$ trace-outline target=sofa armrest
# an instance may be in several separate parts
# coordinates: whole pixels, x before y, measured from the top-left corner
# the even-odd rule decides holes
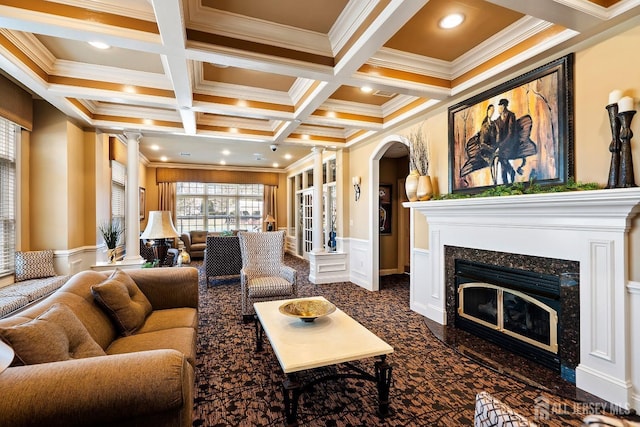
[[[198,270],[193,267],[173,267],[169,268],[149,268],[126,271],[149,300],[154,310],[173,308],[187,307],[198,308]]]
[[[185,249],[188,253],[190,253],[191,243],[190,235],[187,233],[183,233],[182,235],[181,233],[180,239],[183,241]]]
[[[280,269],[280,276],[286,280],[294,285],[296,285],[297,279],[297,271],[294,269],[288,266],[284,265],[282,265]]]
[[[147,420],[171,419],[172,425],[191,425],[194,377],[193,369],[182,354],[175,350],[155,350],[8,368],[3,374],[0,383],[0,425],[23,426],[52,426],[115,425],[124,424],[148,425]],[[138,423],[124,423],[138,419]]]

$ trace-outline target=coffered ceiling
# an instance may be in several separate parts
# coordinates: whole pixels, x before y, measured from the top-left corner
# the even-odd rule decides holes
[[[311,146],[347,147],[412,117],[523,62],[593,35],[640,13],[640,0],[322,0],[0,0],[0,69],[82,125],[111,133],[142,132],[141,151],[150,162],[162,162],[200,165],[211,164],[244,167],[284,168],[309,153]],[[452,12],[461,13],[465,19],[459,27],[446,30],[438,26],[439,19]],[[88,41],[100,41],[112,46],[102,51],[88,45]],[[367,85],[373,90],[367,94],[360,89]],[[268,147],[278,145],[275,153]]]

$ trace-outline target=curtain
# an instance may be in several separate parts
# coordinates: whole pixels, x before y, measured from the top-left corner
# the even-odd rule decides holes
[[[176,182],[158,182],[158,210],[165,211],[170,211],[172,219],[175,227],[176,213]]]
[[[269,214],[274,217],[276,221],[274,225],[274,230],[277,230],[278,217],[277,216],[277,209],[276,196],[277,186],[268,185],[264,185],[264,189],[263,202],[264,210],[263,214],[265,219]],[[262,229],[264,231],[266,231],[266,224],[263,220]]]

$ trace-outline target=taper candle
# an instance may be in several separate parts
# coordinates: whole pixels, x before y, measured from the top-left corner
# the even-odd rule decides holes
[[[618,102],[618,113],[622,112],[634,110],[634,100],[632,97],[626,96],[621,98]]]
[[[622,97],[622,91],[620,90],[614,90],[610,92],[609,96],[609,100],[608,104],[613,104],[618,102]]]

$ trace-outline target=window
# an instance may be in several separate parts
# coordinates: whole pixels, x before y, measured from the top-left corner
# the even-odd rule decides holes
[[[118,224],[122,230],[126,230],[125,225],[125,208],[126,176],[126,167],[117,161],[112,161],[111,174],[111,218],[112,222]],[[124,245],[125,233],[122,233],[118,241],[118,246]]]
[[[242,230],[257,231],[262,229],[264,188],[262,184],[232,184],[210,183],[177,182],[177,190],[176,227],[179,233],[185,233],[191,230],[206,230],[212,232],[218,232],[228,230]]]
[[[0,276],[5,276],[14,272],[16,220],[16,155],[17,139],[19,135],[19,127],[11,122],[0,117]]]

